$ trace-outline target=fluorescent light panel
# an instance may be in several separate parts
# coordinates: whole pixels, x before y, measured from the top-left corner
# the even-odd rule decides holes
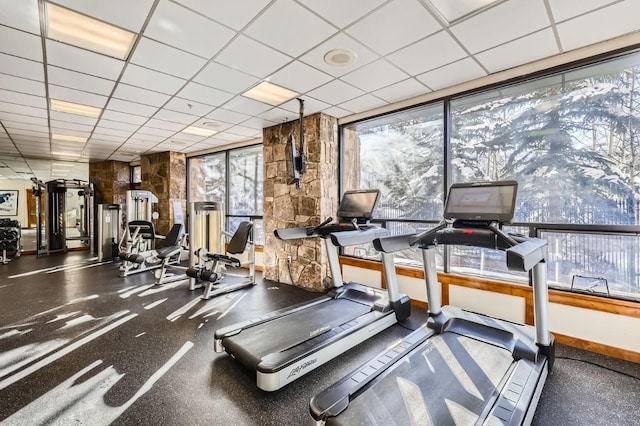
[[[59,6],[46,2],[47,28],[46,37],[123,60],[127,58],[135,40],[136,34]]]
[[[214,135],[217,131],[200,127],[194,126],[188,126],[188,127],[182,130],[181,132],[193,135],[207,137]]]
[[[249,98],[275,106],[283,103],[298,96],[299,94],[288,89],[271,83],[263,80],[263,82],[255,86],[241,95]]]
[[[85,143],[86,143],[87,139],[86,137],[81,137],[69,135],[59,134],[52,134],[52,140],[76,142]]]
[[[95,118],[99,117],[102,110],[100,108],[69,102],[53,99],[51,99],[50,106],[51,110],[84,116]]]
[[[468,0],[462,1],[440,0],[428,0],[427,3],[430,3],[433,9],[450,24],[456,23],[470,17],[504,1],[505,0]]]

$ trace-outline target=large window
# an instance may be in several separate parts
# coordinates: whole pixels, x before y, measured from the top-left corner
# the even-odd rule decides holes
[[[219,152],[189,159],[189,201],[217,201],[223,203],[227,220],[227,227],[232,233],[236,230],[239,223],[244,220],[252,220],[255,226],[254,235],[257,243],[262,244],[264,239],[262,227],[263,201],[263,168],[262,145],[248,147]]]
[[[503,87],[445,100],[439,103],[348,126],[343,129],[343,145],[345,150],[344,189],[366,186],[370,182],[383,190],[385,203],[376,216],[394,232],[417,226],[416,221],[440,218],[445,183],[513,179],[519,183],[516,213],[513,228],[549,241],[549,279],[552,286],[569,288],[576,277],[607,280],[612,295],[640,298],[640,259],[637,254],[640,241],[640,53],[632,54]],[[487,250],[455,247],[443,252],[448,271],[475,274],[526,282],[527,275],[509,273],[504,265],[504,254]],[[348,154],[346,150],[355,148],[359,156]],[[405,263],[407,254],[399,257]],[[444,135],[443,128],[451,130]]]

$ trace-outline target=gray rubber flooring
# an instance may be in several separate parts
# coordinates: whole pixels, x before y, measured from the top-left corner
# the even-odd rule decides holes
[[[318,294],[282,284],[267,282],[207,301],[199,299],[200,291],[189,292],[186,283],[169,284],[160,289],[149,286],[155,280],[150,272],[119,279],[117,263],[98,264],[82,251],[45,257],[22,256],[0,268],[0,425],[301,425],[307,423],[309,399],[409,332],[404,326],[396,325],[279,391],[270,394],[255,387],[255,375],[225,354],[213,352],[213,333],[215,329],[313,298]],[[534,421],[535,425],[640,425],[640,366],[560,345],[557,350],[558,360],[548,380]],[[426,313],[415,309],[413,317],[406,326],[413,327],[425,320]]]

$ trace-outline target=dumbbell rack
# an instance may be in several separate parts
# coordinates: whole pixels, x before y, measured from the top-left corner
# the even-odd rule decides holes
[[[8,219],[0,219],[0,249],[2,254],[0,256],[0,263],[5,264],[11,260],[8,255],[8,253],[13,253],[15,257],[20,256],[21,242],[21,227],[19,221]]]

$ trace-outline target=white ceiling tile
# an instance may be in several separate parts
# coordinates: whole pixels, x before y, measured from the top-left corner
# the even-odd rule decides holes
[[[364,95],[359,97],[343,103],[339,105],[343,109],[358,113],[385,105],[386,101],[369,94]]]
[[[343,109],[334,106],[323,110],[323,112],[331,116],[336,118],[340,118],[351,115],[352,113]]]
[[[242,136],[244,135],[233,134],[225,132],[220,133],[215,135],[216,139],[228,142],[238,142],[250,139],[252,139],[252,137]]]
[[[298,4],[290,0],[280,0],[272,5],[242,32],[247,35],[291,56],[298,56],[337,32],[336,28]],[[291,36],[295,34],[300,34],[305,36]]]
[[[166,74],[138,66],[132,63],[128,64],[120,81],[130,85],[163,93],[172,95],[182,87],[186,82],[186,80]]]
[[[227,123],[238,124],[250,118],[251,116],[233,111],[228,110],[219,108],[210,113],[206,117],[217,121],[221,121]]]
[[[15,104],[28,106],[45,109],[47,108],[47,103],[45,97],[37,96],[0,89],[0,99],[2,102],[11,103]]]
[[[463,58],[468,55],[447,32],[443,31],[389,55],[387,59],[412,75],[416,75],[458,60]],[[432,52],[438,52],[437,56]]]
[[[212,61],[211,60],[203,70],[194,77],[194,81],[211,87],[233,92],[241,92],[257,83],[260,79]]]
[[[113,97],[120,99],[139,103],[151,106],[160,107],[170,99],[170,96],[165,94],[159,93],[124,84],[118,84],[114,92]]]
[[[223,133],[229,133],[244,136],[248,138],[257,137],[262,135],[262,131],[254,128],[246,127],[241,125],[237,125],[228,129]]]
[[[37,0],[0,0],[0,24],[6,25],[18,29],[38,35],[40,35],[39,9]]]
[[[136,124],[141,125],[146,122],[148,118],[132,114],[124,113],[108,109],[103,112],[102,118],[110,120],[122,122],[132,124]]]
[[[49,134],[46,132],[33,131],[18,129],[14,129],[8,132],[15,140],[15,135],[33,136],[41,138],[47,138]]]
[[[341,76],[379,58],[379,56],[364,46],[345,34],[339,33],[314,49],[301,57],[300,60],[319,70],[321,70],[335,77]],[[356,54],[357,58],[351,65],[341,66],[334,66],[327,64],[324,60],[324,56],[330,51],[335,49],[347,49],[352,51]]]
[[[180,91],[175,95],[181,98],[194,101],[213,106],[219,106],[223,104],[233,97],[233,94],[198,84],[199,83],[190,82]]]
[[[178,77],[189,79],[206,63],[206,60],[147,38],[143,37],[140,41],[131,58],[131,62],[135,64],[162,72]]]
[[[93,126],[97,123],[97,118],[81,116],[80,115],[72,114],[56,111],[50,111],[50,116],[51,120],[61,121],[65,122],[76,123]]]
[[[217,132],[221,132],[233,126],[233,124],[223,122],[214,120],[206,117],[203,117],[191,124],[194,126],[208,128]]]
[[[122,144],[128,137],[128,135],[114,135],[106,134],[106,132],[110,132],[110,133],[114,132],[113,130],[109,129],[105,129],[105,133],[96,133],[95,132],[91,139],[106,141],[110,141],[114,143],[115,144]]]
[[[184,124],[167,121],[160,120],[158,119],[152,118],[145,124],[145,128],[151,128],[167,130],[175,132],[182,130],[185,127]]]
[[[347,29],[347,33],[371,49],[381,54],[385,55],[442,29],[442,27],[418,0],[394,0],[371,14]]]
[[[333,78],[333,77],[298,61],[294,61],[273,74],[267,79],[271,82],[287,88],[301,94],[306,92],[326,83]]]
[[[207,138],[201,136],[183,133],[178,133],[171,138],[173,139],[191,142],[198,142],[203,140]]]
[[[83,73],[116,81],[121,72],[124,65],[124,61],[102,55],[58,42],[46,39],[47,59],[48,65],[53,65]]]
[[[30,80],[5,74],[0,74],[0,89],[3,89],[23,93],[39,96],[45,96],[45,87],[43,82],[39,81]]]
[[[136,102],[132,102],[114,98],[109,101],[109,103],[107,107],[115,111],[123,112],[145,117],[149,117],[153,115],[159,109],[156,107],[141,104]]]
[[[129,149],[137,147],[141,150],[143,150],[156,145],[158,143],[154,141],[147,140],[144,138],[140,138],[140,135],[135,135],[128,139],[128,140],[125,145]]]
[[[437,90],[452,86],[460,83],[473,80],[484,76],[487,74],[472,58],[467,58],[417,76],[420,81],[433,90]]]
[[[563,49],[566,51],[596,43],[600,41],[610,39],[628,33],[640,30],[640,19],[637,18],[640,14],[640,2],[636,1],[628,0],[582,16],[578,17],[557,25],[557,29]]]
[[[451,27],[450,30],[471,53],[476,53],[539,30],[550,25],[544,2],[540,1],[520,0],[512,0],[500,4],[482,13],[478,14]],[[496,28],[496,23],[499,23],[499,30],[489,31],[488,28]]]
[[[38,125],[43,126],[47,126],[48,122],[46,117],[36,117],[27,115],[12,113],[10,112],[0,111],[0,120],[4,122],[5,120],[11,122],[19,122]],[[2,131],[0,134],[4,132]]]
[[[155,128],[147,126],[143,126],[145,127],[140,128],[137,133],[138,135],[143,134],[147,136],[152,136],[161,137],[163,140],[174,135],[177,132],[174,130],[167,130]],[[184,124],[182,127],[184,128]]]
[[[406,79],[409,76],[383,59],[380,59],[341,77],[342,80],[368,92],[370,92]]]
[[[373,92],[374,95],[388,102],[395,102],[407,99],[427,93],[430,91],[419,82],[412,78],[411,78]]]
[[[204,104],[190,100],[174,97],[163,107],[164,109],[200,116],[206,115],[214,109],[213,106]]]
[[[502,45],[476,55],[481,64],[492,73],[530,62],[559,53],[552,30],[548,29],[536,33]]]
[[[137,130],[140,126],[135,124],[125,123],[109,120],[102,118],[98,124],[98,127],[95,129],[102,128],[112,129],[116,130],[133,132]]]
[[[217,0],[174,0],[184,5],[195,11],[196,11],[236,30],[240,30],[258,14],[271,0],[245,0],[241,1]]]
[[[324,0],[320,1],[314,0],[300,0],[300,2],[339,27],[342,28],[350,24],[384,3],[385,0],[349,1],[339,0]]]
[[[173,111],[165,110],[160,110],[155,114],[153,118],[166,121],[170,121],[178,123],[189,124],[193,123],[199,117],[192,115]]]
[[[11,121],[4,119],[1,119],[2,123],[5,127],[10,133],[14,130],[20,129],[23,130],[29,130],[41,132],[48,133],[49,129],[47,123],[36,124],[32,124],[24,122],[19,122]],[[21,117],[20,115],[15,118]]]
[[[302,99],[304,100],[304,115],[307,115],[322,111],[323,110],[330,107],[331,105],[305,95]],[[289,115],[288,121],[298,119],[299,115],[299,103],[296,98],[281,105],[278,107],[291,112],[295,114],[293,116]]]
[[[607,5],[617,2],[617,0],[549,0],[549,3],[555,22],[559,22]]]
[[[86,105],[93,106],[99,108],[103,108],[108,98],[104,96],[63,87],[49,84],[49,98],[54,99],[61,100]]]
[[[58,128],[51,126],[51,134],[61,134],[80,137],[84,137],[89,138],[91,131],[84,131],[62,128]],[[75,146],[79,142],[60,141],[56,141],[51,143],[61,144],[65,143],[68,144],[72,144]]]
[[[95,126],[89,125],[76,123],[72,123],[64,121],[54,120],[52,119],[50,122],[51,127],[63,129],[75,130],[87,132],[91,132]]]
[[[262,119],[268,122],[277,123],[282,123],[290,121],[299,117],[287,109],[283,109],[278,107],[262,113],[257,116],[247,121],[242,123],[244,125],[248,127],[255,127],[252,124],[254,119]],[[305,105],[305,114],[309,114],[306,111],[306,102]]]
[[[145,36],[183,50],[209,59],[213,56],[234,36],[235,32],[217,23],[168,0],[161,0],[156,9],[144,33]]]
[[[216,61],[230,67],[250,74],[261,78],[265,77],[284,65],[289,62],[291,58],[243,35],[240,35],[235,39],[216,57]]]
[[[268,110],[272,108],[272,106],[243,96],[238,96],[233,99],[224,105],[224,108],[233,111],[252,115],[256,115]]]
[[[7,74],[33,80],[44,81],[44,68],[42,63],[13,56],[0,53],[0,73]]]
[[[97,126],[94,131],[94,137],[97,139],[104,139],[104,135],[110,136],[114,136],[123,139],[123,140],[129,137],[134,131],[120,130],[115,129],[111,128],[108,128]]]
[[[133,1],[129,0],[91,1],[81,0],[56,0],[55,3],[65,6],[69,8],[99,19],[116,25],[134,32],[138,32],[142,27],[153,4],[154,0],[137,0]]]
[[[309,96],[330,104],[336,105],[364,94],[363,91],[339,80],[334,80],[308,93]]]
[[[0,101],[0,111],[36,117],[47,118],[47,111],[44,109],[36,108],[28,106],[13,104]]]
[[[262,129],[278,124],[278,122],[269,120],[259,117],[252,117],[252,118],[240,124],[244,127],[249,128],[256,130],[262,131]],[[278,110],[281,111],[283,116],[291,115],[288,111],[284,110]],[[235,133],[234,131],[229,130],[230,132]],[[283,121],[278,121],[281,122]]]
[[[69,87],[75,89],[89,92],[107,96],[110,95],[116,82],[109,80],[84,74],[53,66],[48,66],[48,82],[55,85]]]
[[[0,45],[0,51],[17,56],[37,61],[43,61],[42,46],[40,37],[35,35],[16,30],[0,25],[0,39],[2,42]]]

